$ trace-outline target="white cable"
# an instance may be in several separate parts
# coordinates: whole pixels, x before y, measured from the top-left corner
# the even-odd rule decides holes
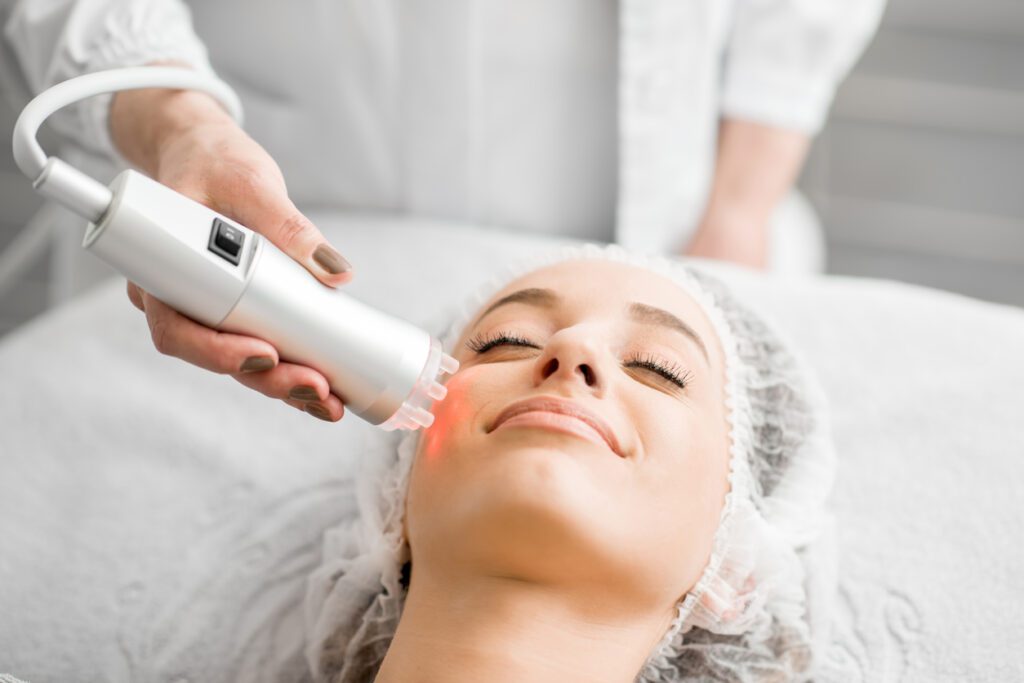
[[[243,114],[241,104],[233,90],[219,79],[193,70],[173,67],[135,67],[96,72],[70,79],[52,87],[37,96],[24,108],[16,122],[13,135],[13,153],[17,165],[41,193],[94,222],[103,213],[110,200],[110,192],[105,186],[55,158],[48,158],[37,139],[38,129],[48,117],[63,107],[89,97],[118,91],[148,88],[159,88],[197,90],[212,95],[240,125]]]
[[[24,174],[35,182],[44,169],[47,157],[37,139],[37,132],[42,123],[57,110],[86,98],[117,91],[150,88],[184,89],[204,92],[217,99],[241,126],[243,114],[241,104],[233,90],[220,80],[194,70],[171,67],[135,67],[96,72],[70,79],[53,86],[36,97],[24,108],[14,127],[13,148],[15,161]]]

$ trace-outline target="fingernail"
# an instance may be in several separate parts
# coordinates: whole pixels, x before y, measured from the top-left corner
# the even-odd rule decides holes
[[[240,368],[240,372],[244,373],[265,371],[275,367],[275,362],[272,357],[264,356],[252,356],[245,359]]]
[[[292,388],[289,392],[289,397],[292,399],[304,401],[314,401],[320,399],[317,391],[314,387],[306,385],[300,385]]]
[[[320,244],[313,253],[313,258],[320,267],[330,274],[339,274],[351,270],[351,265],[343,256],[327,244]]]
[[[313,401],[308,403],[304,407],[305,411],[311,415],[325,421],[332,421],[332,419],[329,411],[325,406],[318,402]]]

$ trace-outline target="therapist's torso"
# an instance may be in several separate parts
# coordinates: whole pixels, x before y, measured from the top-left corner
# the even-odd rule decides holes
[[[23,0],[4,24],[5,43],[17,59],[0,61],[0,71],[35,92],[81,72],[170,59],[206,68],[205,49],[215,71],[239,91],[247,111],[247,128],[281,165],[293,197],[301,207],[384,211],[512,229],[614,239],[629,249],[673,253],[686,245],[704,213],[714,167],[719,116],[727,116],[814,133],[822,124],[835,86],[876,27],[883,0],[404,0]],[[101,157],[114,157],[102,97],[54,117],[53,126]]]
[[[512,229],[611,240],[614,236],[617,183],[617,58],[618,8],[616,0],[430,0],[308,0],[284,3],[273,0],[228,1],[192,1],[195,29],[206,45],[216,72],[238,90],[247,109],[247,127],[281,165],[296,203],[403,212]]]

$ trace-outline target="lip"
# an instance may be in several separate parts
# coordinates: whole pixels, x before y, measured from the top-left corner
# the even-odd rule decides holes
[[[552,413],[585,423],[574,429],[572,425],[566,422],[551,421],[541,424],[543,420],[528,421],[532,425],[544,426],[571,432],[588,439],[587,434],[596,432],[607,447],[620,457],[624,456],[614,432],[606,421],[598,415],[578,403],[562,398],[550,396],[543,396],[526,399],[512,403],[501,412],[487,431],[492,432],[509,420],[528,413]]]

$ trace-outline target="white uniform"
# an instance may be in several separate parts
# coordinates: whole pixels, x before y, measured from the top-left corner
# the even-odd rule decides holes
[[[726,115],[815,133],[821,126],[835,88],[873,32],[885,0],[290,0],[197,0],[188,7],[180,0],[21,0],[10,13],[4,29],[15,72],[30,93],[83,72],[173,58],[213,71],[237,90],[247,111],[247,129],[281,165],[294,200],[301,207],[325,206],[406,213],[511,229],[559,233],[618,242],[641,250],[670,251],[684,247],[701,218],[711,184],[718,118]],[[62,131],[98,152],[113,155],[106,121],[108,98],[98,98],[67,113],[61,122]]]

